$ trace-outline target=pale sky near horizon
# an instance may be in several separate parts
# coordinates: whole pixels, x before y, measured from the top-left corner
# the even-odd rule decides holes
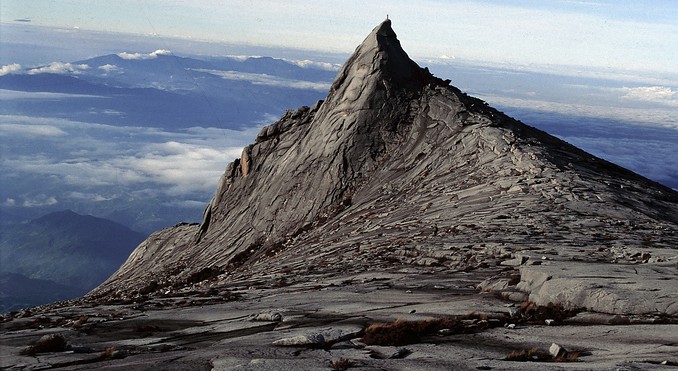
[[[541,1],[533,0],[514,0],[460,1],[426,0],[414,2],[401,0],[381,1],[352,0],[339,2],[302,0],[275,1],[269,0],[119,0],[115,1],[91,0],[3,0],[0,4],[0,21],[4,23],[24,23],[49,27],[76,28],[108,32],[120,32],[167,37],[337,52],[351,52],[373,28],[388,15],[406,51],[413,56],[432,58],[448,57],[523,65],[558,65],[583,66],[621,70],[657,71],[678,74],[678,1],[659,0],[637,1],[593,0],[584,1],[566,0]]]

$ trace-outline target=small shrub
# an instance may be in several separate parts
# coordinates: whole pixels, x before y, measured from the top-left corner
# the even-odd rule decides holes
[[[368,345],[382,345],[397,346],[416,343],[420,341],[420,336],[422,331],[421,326],[421,321],[414,321],[396,320],[395,322],[385,323],[379,323],[373,324],[366,328],[362,341]]]
[[[354,363],[351,360],[343,358],[339,358],[341,359],[331,361],[330,366],[332,369],[337,370],[345,370],[349,368],[353,367]]]
[[[546,351],[538,348],[527,349],[515,350],[508,353],[504,360],[508,361],[523,362],[577,362],[581,352],[574,351],[565,353],[557,357],[554,357]]]
[[[21,351],[20,354],[33,356],[39,353],[56,352],[60,352],[66,350],[67,343],[63,335],[59,334],[49,334],[42,337],[33,345],[26,348]]]
[[[72,327],[76,329],[78,329],[82,327],[88,322],[89,318],[89,317],[84,315],[82,316],[81,316],[76,320],[72,323]]]
[[[562,305],[558,304],[549,303],[545,306],[539,306],[532,302],[526,301],[520,304],[520,311],[523,321],[529,323],[542,323],[547,319],[552,319],[559,323],[568,318],[575,316],[581,310],[573,309],[565,309]]]

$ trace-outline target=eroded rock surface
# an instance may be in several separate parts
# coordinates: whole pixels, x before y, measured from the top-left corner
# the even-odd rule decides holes
[[[612,263],[619,249],[672,248],[678,246],[678,193],[580,150],[556,138],[513,119],[462,92],[416,65],[403,51],[388,20],[373,30],[338,74],[326,100],[285,114],[279,121],[261,130],[255,142],[244,149],[242,158],[228,166],[200,225],[181,225],[158,232],[141,245],[115,275],[90,295],[93,300],[133,298],[152,292],[177,289],[195,283],[195,274],[209,268],[214,280],[228,280],[243,276],[271,275],[292,282],[311,272],[339,269],[347,273],[410,266],[445,267],[452,270],[471,269],[498,262],[509,267],[533,263],[538,257],[525,264],[521,252],[542,251],[546,256],[586,250],[587,260]]]
[[[78,370],[102,369],[227,370],[300,370],[327,369],[343,364],[358,369],[415,369],[419,370],[460,369],[498,369],[502,370],[549,369],[661,369],[678,364],[677,324],[664,318],[579,313],[575,311],[566,313],[557,308],[537,308],[509,302],[495,294],[476,290],[474,284],[495,269],[483,268],[469,272],[451,272],[441,267],[428,267],[417,272],[365,273],[356,275],[328,274],[309,274],[306,282],[274,288],[266,279],[235,280],[228,284],[204,282],[193,289],[176,295],[166,295],[134,303],[110,305],[78,305],[46,307],[20,313],[0,324],[0,369],[33,369],[64,368]],[[411,324],[407,331],[420,331],[413,334],[384,334],[388,337],[405,339],[399,344],[364,344],[363,337],[368,326],[394,322]],[[506,360],[509,353],[538,350],[547,355],[553,342],[579,356],[574,363],[555,363],[549,358],[525,363]],[[30,344],[48,338],[62,339],[57,347],[46,348],[35,354],[25,351]],[[283,313],[282,320],[255,320],[251,318],[263,313]],[[424,331],[419,325],[449,319],[441,326]],[[556,319],[548,326],[544,319]]]
[[[578,362],[567,368],[657,368],[678,364],[676,346],[678,247],[678,193],[580,150],[556,138],[513,119],[462,92],[418,66],[403,52],[388,19],[372,31],[339,73],[325,101],[285,113],[279,121],[263,129],[239,159],[228,166],[200,224],[181,224],[155,233],[137,248],[120,270],[83,300],[4,317],[2,367],[33,368],[69,365],[74,368],[126,366],[205,369],[302,369],[355,367],[397,369],[443,369],[454,363],[460,369],[544,369],[544,363],[511,363],[509,353],[541,362],[554,362],[548,351],[555,342]],[[361,344],[361,332],[371,324],[394,321],[420,321],[403,327],[416,332],[404,346]],[[30,356],[19,354],[21,349],[48,333],[62,333],[69,345],[93,351]]]

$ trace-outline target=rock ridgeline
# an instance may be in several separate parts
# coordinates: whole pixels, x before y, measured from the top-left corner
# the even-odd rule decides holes
[[[200,224],[182,224],[153,233],[111,278],[87,296],[89,300],[132,299],[161,291],[176,290],[208,280],[216,282],[254,276],[274,282],[303,280],[310,276],[429,267],[470,270],[499,264],[500,258],[528,251],[535,255],[567,256],[569,251],[581,251],[596,262],[608,262],[621,255],[621,264],[628,256],[618,252],[629,249],[678,247],[678,194],[674,191],[585,152],[565,142],[511,118],[441,80],[413,62],[402,49],[388,19],[373,30],[339,72],[325,100],[284,114],[279,121],[262,129],[255,142],[244,149],[241,158],[228,165]]]

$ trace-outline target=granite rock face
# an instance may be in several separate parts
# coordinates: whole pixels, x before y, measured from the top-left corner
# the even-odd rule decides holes
[[[255,142],[244,149],[242,157],[228,166],[199,225],[181,225],[156,232],[135,251],[117,273],[88,296],[93,300],[133,298],[155,292],[179,289],[206,279],[220,281],[255,276],[294,282],[310,272],[358,272],[420,266],[467,270],[503,262],[509,267],[535,263],[515,253],[529,251],[563,257],[576,251],[597,262],[612,262],[617,248],[676,248],[678,244],[678,193],[587,153],[556,138],[509,117],[430,74],[406,56],[388,20],[373,30],[339,72],[326,100],[284,114],[279,121],[262,129]],[[559,300],[548,292],[556,281],[538,287],[522,285],[536,299],[543,301]]]
[[[369,35],[339,73],[326,100],[284,114],[278,122],[262,129],[258,136],[226,170],[200,224],[182,224],[154,233],[136,249],[119,271],[82,300],[0,316],[0,368],[29,369],[64,367],[71,369],[111,368],[236,370],[343,369],[467,369],[660,369],[678,365],[677,350],[678,193],[598,158],[509,117],[436,78],[409,59],[386,20]],[[65,348],[32,355],[22,351],[50,333],[63,337]],[[551,362],[575,362],[564,368]]]

